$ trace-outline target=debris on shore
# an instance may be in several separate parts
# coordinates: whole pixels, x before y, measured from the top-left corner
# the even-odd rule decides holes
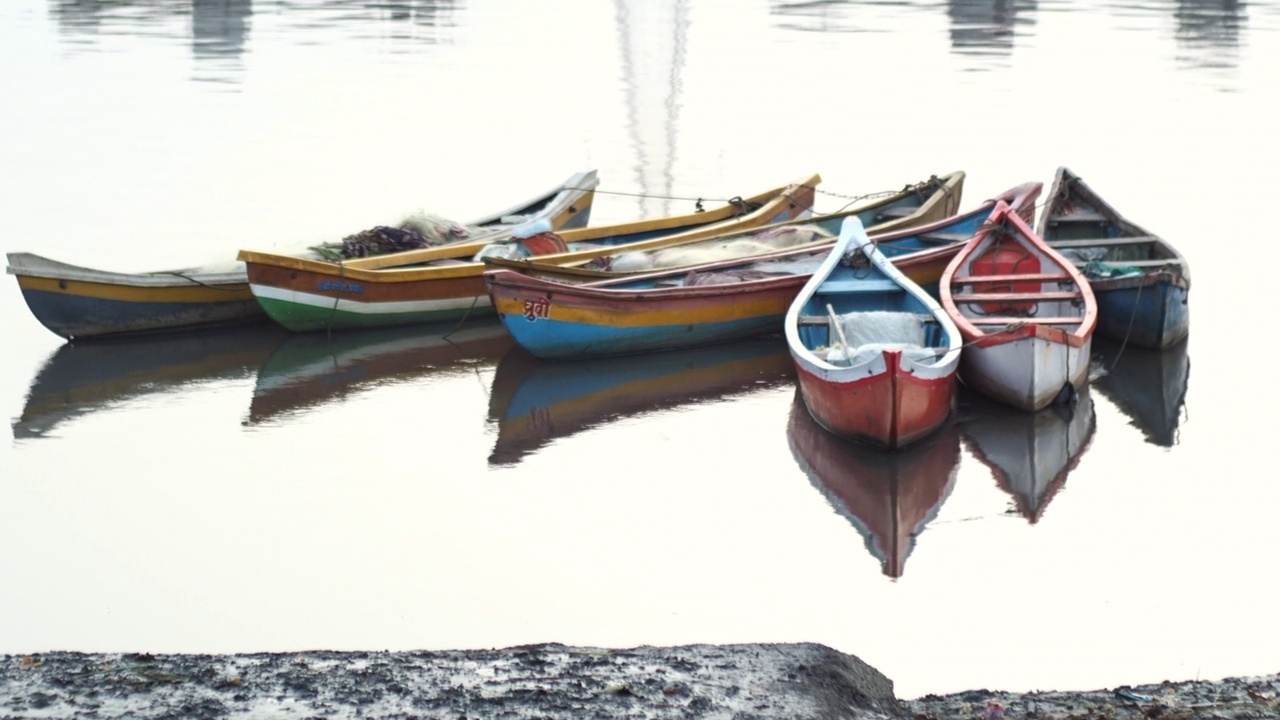
[[[891,680],[857,658],[817,643],[702,645],[613,649],[545,644],[490,650],[386,652],[313,652],[222,655],[98,654],[70,652],[0,656],[0,718],[181,718],[201,720],[228,718],[511,718],[515,720],[538,718],[706,718],[777,720],[844,718],[852,720],[996,720],[1003,718],[1162,720],[1280,718],[1280,676],[1210,682],[1170,683],[1093,692],[1002,693],[983,690],[902,701],[895,697]]]

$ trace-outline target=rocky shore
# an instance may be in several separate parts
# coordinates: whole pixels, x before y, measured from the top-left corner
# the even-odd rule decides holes
[[[1280,718],[1280,675],[1114,688],[1090,692],[1007,693],[983,690],[906,700],[895,698],[892,681],[855,657],[818,644],[703,645],[610,649],[546,644],[494,650],[414,652],[325,652],[219,655],[90,654],[69,652],[0,656],[0,718],[180,718],[193,720],[231,718],[429,718],[472,719],[665,718],[912,720],[1029,718],[1085,720],[1162,720]]]

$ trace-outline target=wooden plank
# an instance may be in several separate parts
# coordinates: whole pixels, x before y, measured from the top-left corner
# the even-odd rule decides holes
[[[1051,216],[1049,220],[1050,224],[1061,222],[1110,222],[1110,219],[1099,213],[1088,211],[1079,211],[1069,215]]]
[[[1133,237],[1088,239],[1053,240],[1047,241],[1050,246],[1057,249],[1100,247],[1123,245],[1132,245],[1149,244],[1157,242],[1161,239],[1155,236],[1135,236]]]
[[[1059,324],[1063,325],[1078,324],[1083,323],[1083,317],[1002,317],[991,316],[979,318],[969,317],[965,318],[973,325],[1004,325],[1016,323],[1027,324]]]
[[[800,315],[798,321],[800,325],[811,325],[816,326],[825,325],[829,322],[829,318],[824,315]]]
[[[884,208],[883,210],[877,211],[876,220],[887,219],[898,219],[908,217],[918,211],[920,207],[900,206]]]
[[[992,283],[1001,282],[1005,283],[1014,282],[1054,282],[1075,281],[1072,277],[1064,273],[1047,273],[1043,274],[990,275],[976,276],[956,276],[952,278],[952,284],[961,284]]]
[[[1100,262],[1118,267],[1157,268],[1168,266],[1180,267],[1184,264],[1177,259],[1169,258],[1164,259],[1116,261],[1108,261],[1104,260]],[[1081,260],[1074,263],[1077,267],[1086,267],[1091,261],[1087,261]]]
[[[953,232],[932,232],[922,234],[917,236],[920,241],[941,244],[952,244],[966,241],[972,237],[972,234]]]
[[[891,280],[877,279],[856,279],[852,280],[828,280],[822,283],[817,292],[822,293],[871,292],[902,291],[901,286]]]
[[[1068,300],[1082,298],[1082,293],[1078,291],[1055,291],[1053,292],[1015,292],[973,293],[957,294],[953,295],[953,300],[958,303],[965,302],[993,302],[1016,301],[1051,300]]]

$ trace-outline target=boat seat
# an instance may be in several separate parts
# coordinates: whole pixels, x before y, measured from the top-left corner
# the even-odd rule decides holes
[[[1074,282],[1074,278],[1064,273],[1047,273],[1041,274],[991,275],[969,276],[953,276],[951,284],[1001,283],[1022,282]]]
[[[973,325],[1006,325],[1015,323],[1045,325],[1063,325],[1082,324],[1084,317],[1009,317],[989,316],[985,317],[965,317]]]
[[[1181,267],[1183,263],[1177,259],[1169,258],[1163,259],[1141,260],[1127,260],[1105,261],[1117,266],[1126,267],[1149,268],[1158,268],[1168,266]],[[1079,267],[1085,267],[1091,261],[1076,261],[1075,264]]]
[[[1069,215],[1057,216],[1051,216],[1048,223],[1052,224],[1063,222],[1109,222],[1110,219],[1099,213],[1091,211],[1079,211]]]
[[[934,232],[924,233],[917,236],[920,241],[927,243],[940,244],[947,245],[966,241],[972,237],[970,233],[954,232],[943,232]]]
[[[902,291],[902,287],[889,279],[871,279],[829,280],[822,283],[818,290],[822,294],[854,292],[875,292]]]
[[[1121,245],[1135,245],[1155,243],[1160,239],[1155,236],[1136,236],[1132,237],[1087,239],[1051,240],[1047,241],[1050,246],[1056,249],[1084,248]]]
[[[829,316],[825,315],[801,315],[798,319],[798,325],[826,326],[829,322]]]
[[[896,206],[883,209],[877,212],[875,218],[878,221],[890,219],[899,219],[909,217],[918,211],[919,207],[901,206]]]
[[[953,294],[953,301],[958,303],[969,302],[1037,301],[1064,300],[1080,299],[1083,294],[1079,291],[1052,291],[1050,292],[1006,292],[984,293],[971,293]]]

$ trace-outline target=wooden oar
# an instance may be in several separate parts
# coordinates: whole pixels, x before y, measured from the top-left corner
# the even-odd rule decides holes
[[[845,359],[846,366],[851,365],[851,359],[850,354],[853,350],[849,345],[838,317],[830,303],[826,303],[826,308],[829,314],[829,317],[836,330],[838,336],[842,345],[845,349]]]

